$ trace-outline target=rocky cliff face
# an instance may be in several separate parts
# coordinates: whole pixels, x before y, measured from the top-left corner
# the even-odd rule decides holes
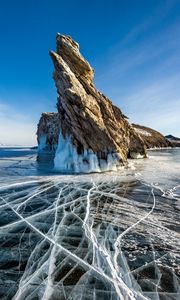
[[[58,113],[43,113],[39,122],[37,131],[39,148],[39,159],[43,152],[54,151],[54,165],[55,169],[63,172],[86,172],[116,170],[120,166],[125,165],[128,157],[136,158],[137,157],[146,157],[146,152],[144,143],[140,136],[129,123],[119,108],[113,105],[109,99],[97,90],[93,82],[94,72],[90,65],[79,52],[79,46],[71,37],[58,34],[56,39],[57,45],[57,52],[50,51],[50,55],[53,61],[55,69],[53,77],[56,85],[58,96],[57,107]]]
[[[159,132],[151,128],[135,124],[132,124],[132,125],[135,130],[141,137],[145,144],[147,148],[160,148],[169,147],[173,147],[173,144],[164,136]]]

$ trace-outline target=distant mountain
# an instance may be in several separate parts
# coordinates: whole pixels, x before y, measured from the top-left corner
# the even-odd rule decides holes
[[[9,147],[9,145],[5,144],[0,142],[0,147]]]
[[[36,149],[39,147],[35,146],[30,146],[24,145],[26,146],[22,145],[14,144],[9,144],[1,143],[0,141],[0,148],[27,148]]]
[[[180,138],[176,137],[172,135],[167,135],[165,136],[167,140],[171,142],[173,145],[173,146],[178,147],[180,147]]]
[[[176,137],[172,135],[166,135],[165,138],[171,141],[176,141],[180,142],[180,138]]]
[[[19,147],[19,145],[9,144],[1,143],[0,141],[0,147]]]

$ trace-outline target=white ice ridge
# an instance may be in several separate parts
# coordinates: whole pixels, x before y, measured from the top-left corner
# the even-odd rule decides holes
[[[120,161],[120,156],[116,153],[108,153],[107,156],[107,160],[103,159],[99,159],[95,153],[93,153],[93,151],[89,149],[84,150],[83,154],[78,154],[76,148],[73,146],[70,138],[64,138],[62,134],[60,132],[59,136],[57,149],[55,154],[54,163],[54,169],[59,172],[82,173],[102,172],[109,171],[117,171],[119,167]]]

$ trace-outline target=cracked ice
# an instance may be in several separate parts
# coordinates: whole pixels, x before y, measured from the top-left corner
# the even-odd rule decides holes
[[[149,299],[159,300],[164,299],[179,299],[178,263],[179,255],[179,235],[177,229],[179,223],[178,206],[180,198],[180,186],[176,177],[174,177],[174,186],[165,189],[163,185],[159,185],[154,181],[144,180],[144,176],[138,174],[132,171],[131,174],[117,175],[116,173],[80,176],[38,176],[28,177],[24,180],[13,180],[9,183],[3,183],[0,188],[0,207],[1,211],[0,228],[0,299],[13,299],[17,300],[34,299],[54,300],[59,299],[87,300],[94,299],[120,300]]]

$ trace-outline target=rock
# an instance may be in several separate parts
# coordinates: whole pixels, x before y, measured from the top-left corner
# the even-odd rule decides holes
[[[175,147],[180,147],[180,138],[176,137],[172,135],[166,135],[165,138]]]
[[[135,124],[132,124],[132,125],[135,130],[141,137],[145,144],[147,148],[162,148],[173,147],[172,143],[164,136],[159,132],[151,128]]]
[[[50,55],[53,61],[55,69],[53,76],[56,86],[58,95],[57,106],[58,113],[43,113],[39,122],[37,134],[38,135],[39,159],[43,152],[54,151],[54,166],[56,170],[64,172],[97,172],[114,170],[127,164],[127,157],[146,157],[146,150],[143,141],[140,136],[129,123],[118,107],[114,106],[110,100],[96,89],[93,82],[94,72],[90,65],[79,52],[79,46],[71,37],[58,34],[56,39],[57,45],[57,52],[50,51]]]

